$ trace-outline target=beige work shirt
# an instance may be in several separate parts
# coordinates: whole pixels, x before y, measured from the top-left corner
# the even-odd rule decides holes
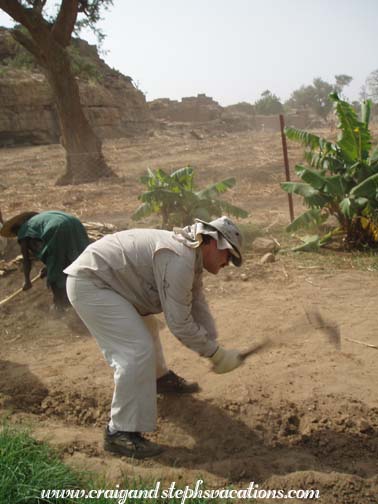
[[[163,312],[170,331],[187,347],[206,357],[211,356],[217,349],[217,330],[203,293],[202,282],[203,267],[202,262],[202,254],[200,248],[191,248],[176,240],[172,232],[163,230],[147,229],[134,229],[107,235],[88,246],[85,250],[64,272],[72,276],[88,276],[95,280],[95,284],[100,288],[113,289],[130,302],[141,315],[155,314]]]

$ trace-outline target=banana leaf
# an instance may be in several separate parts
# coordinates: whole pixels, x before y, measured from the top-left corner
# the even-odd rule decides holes
[[[298,175],[303,181],[308,183],[314,188],[320,190],[326,185],[327,181],[325,177],[320,174],[316,171],[312,170],[301,165],[296,165],[295,170]]]
[[[333,199],[329,196],[313,188],[310,184],[299,182],[284,182],[280,184],[282,189],[289,193],[294,193],[302,196],[307,204],[312,207],[323,207]]]
[[[149,204],[145,203],[143,203],[133,212],[131,216],[132,220],[140,220],[151,215],[151,214],[155,212],[155,210],[153,206]]]
[[[241,208],[231,204],[226,201],[218,200],[214,201],[218,207],[221,211],[219,214],[219,216],[224,213],[231,215],[238,218],[245,218],[249,216],[248,212]]]
[[[143,193],[138,197],[141,201],[154,207],[155,211],[163,206],[171,208],[179,204],[182,198],[180,194],[171,191],[163,188],[159,188],[152,191],[148,191]]]
[[[193,188],[193,177],[194,175],[193,168],[189,166],[187,166],[174,171],[170,176],[170,178],[179,184],[183,187],[188,190],[192,190]]]
[[[308,148],[312,150],[318,149],[324,151],[336,151],[336,146],[332,143],[318,136],[300,129],[292,127],[286,127],[284,131],[286,136],[291,140],[299,142],[303,144]]]
[[[286,231],[290,232],[294,232],[300,229],[308,228],[323,223],[327,218],[327,216],[322,214],[320,209],[314,208],[315,209],[310,209],[302,214],[296,218],[286,227]]]
[[[317,235],[307,235],[304,237],[300,239],[302,239],[304,243],[293,248],[291,249],[294,251],[318,251],[320,247],[320,237]]]
[[[371,143],[370,133],[366,124],[358,120],[356,112],[350,104],[344,101],[339,99],[337,93],[330,93],[330,99],[334,102],[334,106],[340,123],[339,127],[341,131],[341,136],[337,143],[340,148],[342,156],[348,161],[352,163],[363,159],[367,159],[370,151]]]
[[[349,219],[351,219],[352,215],[352,203],[350,198],[349,197],[345,197],[339,204],[341,212]]]
[[[232,177],[219,182],[218,182],[207,187],[202,190],[195,192],[201,198],[214,198],[220,194],[225,192],[230,188],[234,187],[236,183],[236,178]]]
[[[348,185],[344,178],[340,175],[335,175],[330,177],[326,177],[326,184],[324,188],[324,192],[336,197],[343,197],[348,191]]]
[[[364,180],[364,181],[357,185],[350,191],[350,195],[352,195],[355,197],[364,197],[370,199],[376,199],[377,192],[378,186],[378,173],[377,173]]]
[[[372,106],[372,102],[369,98],[368,100],[364,100],[361,104],[361,121],[368,127],[370,120],[371,110]]]

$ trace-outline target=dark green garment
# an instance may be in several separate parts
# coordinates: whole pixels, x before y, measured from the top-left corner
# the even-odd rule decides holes
[[[47,282],[49,286],[54,284],[58,287],[65,287],[66,276],[62,271],[73,262],[89,244],[89,239],[85,229],[81,222],[75,217],[64,212],[58,211],[47,211],[38,214],[32,217],[22,225],[17,234],[18,240],[29,238],[37,239],[42,241],[42,246],[41,251],[37,254],[39,259],[47,266]]]

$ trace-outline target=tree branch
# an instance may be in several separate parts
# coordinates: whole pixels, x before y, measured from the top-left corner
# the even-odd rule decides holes
[[[33,9],[27,8],[20,4],[18,0],[0,0],[0,8],[4,11],[17,22],[21,24],[30,30],[33,26],[31,20],[31,16],[33,13]]]
[[[47,0],[34,0],[33,9],[35,11],[41,14],[45,5]]]
[[[19,0],[0,0],[0,8],[10,16],[15,21],[27,29],[35,40],[41,39],[41,37],[46,36],[48,28],[48,24],[40,12],[36,11],[34,8],[27,8],[22,5]]]
[[[54,38],[58,43],[64,47],[69,45],[71,40],[71,36],[74,29],[76,23],[79,6],[79,0],[62,0],[61,6],[56,20],[52,29],[52,34]]]
[[[36,58],[39,64],[44,65],[44,59],[42,54],[38,47],[31,38],[26,35],[18,29],[12,29],[11,32],[14,39],[18,42],[28,51]]]

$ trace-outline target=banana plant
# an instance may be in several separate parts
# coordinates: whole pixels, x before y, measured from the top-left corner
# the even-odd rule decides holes
[[[330,98],[333,102],[334,110],[339,122],[338,127],[340,131],[337,141],[332,142],[311,133],[295,128],[285,128],[285,134],[289,139],[302,143],[305,147],[305,159],[308,165],[297,164],[295,170],[300,182],[286,182],[281,184],[282,189],[289,193],[300,195],[309,209],[296,218],[287,228],[290,233],[301,228],[314,228],[327,221],[330,216],[335,216],[339,225],[323,236],[311,235],[300,248],[306,249],[306,242],[312,250],[329,242],[335,236],[342,236],[344,241],[349,247],[358,246],[378,246],[378,148],[372,149],[369,121],[372,101],[368,100],[362,103],[360,120],[350,104],[340,99],[336,93],[331,93]]]
[[[179,169],[170,174],[161,169],[154,171],[149,169],[147,175],[141,177],[140,181],[147,186],[147,190],[137,198],[143,202],[132,215],[132,220],[139,220],[155,213],[161,216],[162,220],[161,225],[163,229],[168,229],[174,226],[191,224],[196,217],[206,220],[226,214],[240,218],[248,217],[248,212],[223,200],[217,199],[220,195],[236,185],[235,178],[229,178],[213,184],[201,190],[194,190],[194,171],[192,167],[188,166]]]

